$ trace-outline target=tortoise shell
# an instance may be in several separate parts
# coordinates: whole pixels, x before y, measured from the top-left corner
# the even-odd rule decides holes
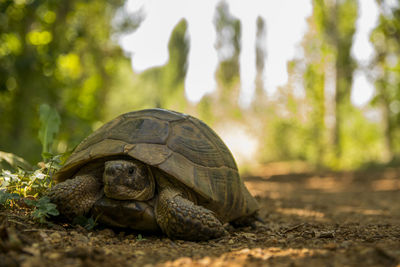
[[[56,173],[55,178],[57,182],[61,182],[72,177],[80,168],[91,161],[116,156],[129,156],[159,169],[168,174],[171,179],[176,179],[191,189],[203,199],[203,205],[214,211],[219,218],[224,221],[231,221],[254,213],[259,208],[256,200],[251,196],[240,177],[236,163],[230,151],[217,134],[202,121],[189,115],[162,109],[147,109],[123,114],[107,123],[90,135],[79,144],[61,169]]]

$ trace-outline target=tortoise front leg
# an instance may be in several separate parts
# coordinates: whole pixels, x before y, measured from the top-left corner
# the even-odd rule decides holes
[[[163,232],[171,238],[191,240],[206,240],[223,236],[227,233],[220,221],[216,217],[212,211],[195,204],[184,196],[185,194],[172,184],[165,186],[166,180],[164,178],[158,197],[155,210],[157,223],[158,223]]]
[[[52,187],[48,193],[50,200],[57,205],[57,208],[60,213],[70,219],[72,219],[78,215],[82,215],[88,212],[96,201],[101,198],[102,194],[102,185],[98,178],[94,175],[88,174],[83,175],[76,175],[73,179],[69,179],[56,185]]]

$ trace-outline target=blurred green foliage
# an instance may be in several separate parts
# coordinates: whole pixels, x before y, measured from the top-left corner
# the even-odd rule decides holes
[[[371,63],[371,75],[375,81],[376,95],[372,102],[372,104],[378,107],[382,110],[383,117],[383,121],[382,125],[384,130],[384,147],[385,155],[388,160],[397,160],[400,148],[399,138],[400,136],[400,48],[400,6],[391,6],[385,1],[378,1],[381,12],[378,25],[372,33],[370,39],[374,46],[376,54],[374,59]]]
[[[61,121],[59,115],[57,111],[46,104],[42,104],[39,108],[39,114],[40,126],[38,135],[39,139],[42,144],[42,158],[44,153],[51,153],[50,149],[53,143],[54,137],[58,132]]]
[[[169,60],[166,65],[149,69],[140,74],[133,74],[127,67],[121,69],[124,73],[117,74],[117,79],[121,79],[121,83],[116,83],[117,86],[113,87],[108,93],[106,102],[104,107],[106,119],[111,119],[122,113],[128,112],[134,109],[155,108],[153,107],[181,110],[185,110],[186,102],[184,92],[184,80],[186,75],[187,65],[187,57],[189,49],[189,41],[187,38],[187,21],[181,20],[176,26],[171,35],[168,46],[169,54]]]
[[[19,195],[15,193],[10,193],[5,190],[0,190],[0,207],[2,206],[6,206],[10,205],[13,200],[19,199]]]
[[[35,136],[39,127],[38,115],[40,103],[49,103],[60,112],[63,122],[58,138],[59,151],[75,145],[81,140],[82,136],[91,132],[93,123],[103,117],[102,110],[98,108],[105,101],[104,97],[107,90],[113,83],[113,77],[119,63],[124,60],[121,50],[111,39],[112,29],[110,24],[117,8],[121,6],[122,1],[19,1],[5,0],[0,2],[0,79],[0,123],[2,127],[0,134],[1,145],[0,150],[11,151],[33,162],[40,160],[40,142]]]
[[[242,30],[241,21],[230,13],[229,2],[220,1],[215,10],[214,23],[217,35],[215,47],[218,54],[219,64],[216,72],[217,90],[206,96],[196,105],[186,102],[184,88],[190,45],[187,20],[181,20],[171,34],[168,46],[169,58],[167,64],[138,73],[132,71],[130,62],[115,41],[121,33],[136,30],[144,18],[144,13],[128,14],[122,9],[123,1],[108,1],[0,0],[0,141],[0,164],[14,165],[16,173],[23,161],[18,155],[32,163],[41,161],[40,152],[47,163],[56,166],[63,160],[52,155],[71,150],[86,136],[103,123],[122,113],[138,109],[160,107],[191,113],[217,129],[223,124],[239,125],[250,133],[249,137],[257,139],[257,152],[251,163],[287,160],[303,160],[320,167],[341,168],[357,168],[369,162],[387,162],[395,159],[400,153],[400,62],[400,7],[388,5],[388,1],[378,1],[380,14],[379,23],[370,36],[376,53],[366,70],[376,87],[375,97],[369,105],[360,109],[353,106],[350,100],[354,69],[358,67],[351,54],[358,13],[358,4],[356,0],[333,1],[313,0],[313,13],[308,19],[308,28],[301,45],[303,56],[288,62],[289,81],[272,98],[265,93],[263,82],[264,62],[269,57],[262,44],[268,36],[268,24],[260,17],[255,20],[257,27],[255,50],[257,74],[255,78],[256,96],[251,106],[245,109],[239,105],[240,82],[240,63]],[[19,181],[29,183],[33,175],[18,174]],[[381,115],[382,120],[367,115],[371,111]],[[223,126],[224,130],[236,131],[236,129]]]
[[[18,171],[12,172],[7,170],[3,170],[0,174],[0,189],[5,191],[3,192],[13,193],[17,194],[22,197],[31,197],[35,198],[43,195],[46,190],[51,186],[52,180],[47,168],[43,168],[33,171],[28,171],[21,169],[16,170]],[[53,167],[52,171],[56,170]]]
[[[302,160],[313,163],[317,166],[339,169],[344,168],[348,169],[360,167],[370,162],[389,162],[398,151],[394,135],[399,124],[393,120],[393,109],[390,109],[390,103],[397,103],[400,81],[383,74],[377,81],[377,94],[370,106],[366,106],[362,110],[353,106],[350,101],[353,73],[357,65],[350,53],[356,28],[356,21],[358,13],[358,4],[356,0],[336,1],[313,0],[313,13],[308,19],[308,30],[303,39],[302,46],[304,53],[304,58],[294,60],[288,63],[289,83],[280,89],[280,98],[276,101],[264,101],[264,108],[266,120],[263,130],[265,142],[261,154],[261,161],[288,160]],[[381,12],[380,23],[371,35],[372,40],[380,38],[381,52],[377,49],[377,58],[371,64],[371,69],[365,70],[372,80],[376,79],[376,73],[384,73],[375,68],[382,68],[389,71],[388,63],[381,62],[389,59],[380,52],[392,54],[391,60],[399,64],[398,42],[386,40],[397,44],[397,48],[385,46],[381,43],[388,38],[398,38],[393,29],[389,32],[383,32],[383,23],[391,20],[390,26],[399,25],[400,15],[397,7],[389,7],[387,1],[379,1],[382,10],[388,10],[387,14]],[[306,95],[296,96],[294,92],[299,83],[300,79]],[[383,109],[383,115],[389,115],[385,122],[376,118]],[[375,119],[366,116],[368,111],[375,113]],[[390,68],[399,76],[399,69]],[[376,110],[376,103],[384,107]],[[326,88],[333,85],[334,92]],[[391,93],[386,89],[391,87]],[[397,60],[393,59],[394,53]]]
[[[73,224],[79,225],[86,229],[90,231],[94,229],[98,224],[97,222],[97,218],[89,217],[90,218],[81,215],[76,217],[73,220]]]
[[[218,55],[219,63],[215,75],[217,83],[217,91],[211,95],[207,95],[201,99],[195,111],[201,119],[211,124],[217,123],[221,117],[228,121],[243,120],[242,111],[239,105],[240,82],[239,65],[239,58],[241,50],[241,25],[240,20],[236,18],[231,14],[227,1],[221,1],[216,7],[214,19],[214,23],[217,34],[217,38],[215,46]]]

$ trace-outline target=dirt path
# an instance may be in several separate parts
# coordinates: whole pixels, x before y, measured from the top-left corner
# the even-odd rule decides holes
[[[172,241],[165,237],[145,234],[141,237],[137,233],[121,232],[106,229],[90,231],[67,225],[56,225],[52,227],[45,227],[35,224],[21,211],[1,211],[0,219],[0,266],[195,266],[395,266],[400,266],[400,169],[384,169],[386,170],[349,173],[312,173],[278,174],[265,171],[259,176],[245,176],[247,186],[261,204],[261,216],[266,222],[266,227],[256,229],[246,228],[236,229],[230,228],[230,236],[205,242]]]

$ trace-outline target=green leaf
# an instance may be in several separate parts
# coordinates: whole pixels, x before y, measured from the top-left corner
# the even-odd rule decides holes
[[[82,216],[78,216],[73,219],[73,224],[77,224],[83,227],[88,230],[93,230],[97,224],[97,218],[95,219],[93,219],[93,217],[88,218],[84,216],[80,215]]]
[[[56,204],[50,202],[50,201],[49,197],[45,196],[37,200],[24,199],[25,202],[28,206],[35,207],[35,211],[31,215],[41,223],[47,223],[46,218],[50,216],[50,215],[55,216],[59,215],[59,211],[56,208]]]
[[[36,205],[37,201],[35,200],[28,199],[24,199],[24,202],[30,207],[32,207]]]
[[[47,208],[46,210],[47,214],[54,216],[55,216],[59,215],[59,211],[55,208],[57,207],[56,204],[50,203],[47,204]]]
[[[16,199],[19,199],[20,196],[18,194],[14,193],[10,193],[5,190],[0,190],[0,205],[6,205],[8,201]]]
[[[57,111],[46,104],[42,104],[39,108],[40,127],[38,136],[42,144],[42,156],[46,159],[50,150],[50,148],[53,143],[54,139],[54,135],[58,133],[60,124],[61,122],[60,117]]]
[[[32,170],[32,167],[27,161],[20,157],[12,153],[8,153],[6,152],[0,151],[0,169],[6,169],[15,171],[19,168],[21,168],[25,170]]]
[[[53,154],[49,152],[42,152],[41,155],[43,159],[47,161],[48,160],[52,159],[53,158]]]
[[[145,238],[140,234],[138,234],[137,239],[138,241],[142,241],[147,239]]]

